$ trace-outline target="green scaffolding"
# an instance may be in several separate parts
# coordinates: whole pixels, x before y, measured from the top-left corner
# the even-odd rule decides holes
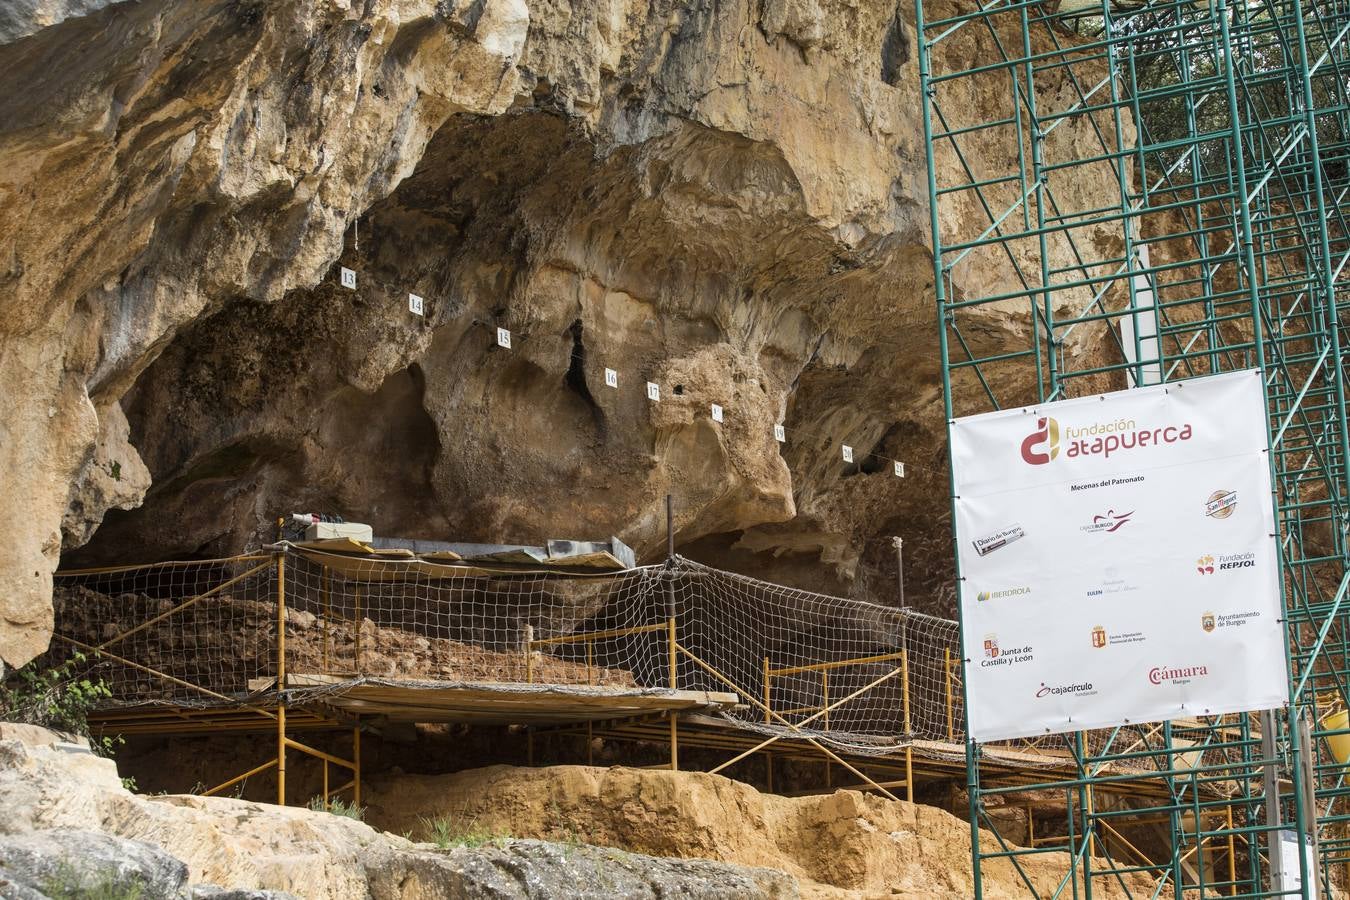
[[[1053,0],[917,0],[916,18],[947,418],[1237,369],[1258,368],[1265,378],[1286,621],[1291,710],[1132,726],[1041,739],[1041,748],[1070,759],[1078,777],[1040,780],[1032,769],[1018,779],[981,772],[982,747],[968,743],[968,789],[977,891],[990,866],[1005,867],[1032,897],[1313,896],[1313,885],[1346,887],[1350,860],[1350,786],[1326,739],[1350,733],[1334,716],[1350,699],[1350,524],[1345,383],[1350,243],[1344,207],[1350,188],[1350,0],[1112,4]],[[1316,865],[1297,853],[1302,888],[1281,893],[1272,878],[1271,834],[1280,826],[1317,835]]]

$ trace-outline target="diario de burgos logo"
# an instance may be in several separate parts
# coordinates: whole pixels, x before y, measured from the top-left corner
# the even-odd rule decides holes
[[[1012,596],[1030,594],[1031,587],[1018,587],[1016,588],[1006,589],[995,591],[982,591],[977,593],[977,602],[983,602]]]
[[[1053,417],[1039,417],[1035,431],[1024,439],[1021,445],[1021,456],[1029,465],[1046,465],[1059,455],[1059,424]]]
[[[1043,682],[1035,693],[1036,698],[1043,698],[1049,696],[1071,695],[1088,696],[1095,694],[1094,685],[1090,682],[1050,686]]]
[[[1078,426],[1066,425],[1062,428],[1053,417],[1038,417],[1035,430],[1021,442],[1020,450],[1023,460],[1029,465],[1044,465],[1059,457],[1063,448],[1064,456],[1069,458],[1098,455],[1108,458],[1116,452],[1190,440],[1194,434],[1191,424],[1139,428],[1135,419],[1121,419]],[[1061,447],[1061,434],[1066,440],[1067,448]]]
[[[1178,684],[1185,684],[1197,678],[1209,676],[1206,665],[1188,666],[1172,667],[1168,666],[1151,668],[1148,673],[1148,681],[1154,685],[1161,685],[1165,683]]]
[[[1235,570],[1255,568],[1255,554],[1250,551],[1231,554],[1220,554],[1217,558],[1212,555],[1204,555],[1197,560],[1197,572],[1202,575],[1212,575],[1218,572],[1226,572],[1230,573]]]
[[[973,545],[978,555],[982,557],[1009,544],[1025,537],[1025,531],[1018,525],[1014,524],[973,541]]]
[[[1237,503],[1237,491],[1219,490],[1212,493],[1205,502],[1205,516],[1217,519],[1225,519],[1230,517],[1235,510]]]
[[[1104,515],[1094,515],[1091,523],[1080,527],[1082,531],[1091,533],[1098,532],[1113,533],[1129,522],[1134,512],[1117,513],[1112,509],[1108,509]]]

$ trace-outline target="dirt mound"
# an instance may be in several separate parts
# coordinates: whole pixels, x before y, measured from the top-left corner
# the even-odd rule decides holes
[[[924,898],[973,896],[968,824],[940,809],[841,790],[829,795],[793,798],[762,794],[746,784],[704,773],[570,766],[532,769],[498,766],[442,776],[400,776],[373,780],[367,788],[368,821],[380,828],[420,837],[428,819],[450,816],[459,828],[610,846],[652,855],[708,859],[781,869],[801,879],[804,897]],[[1028,889],[1009,861],[997,860],[984,865],[985,898],[1025,897]],[[1042,896],[1050,896],[1068,868],[1068,854],[1046,853],[1021,863]],[[1094,884],[1094,896],[1111,899],[1129,896],[1120,884]],[[1137,882],[1126,879],[1135,895],[1149,896],[1149,880],[1137,875]]]

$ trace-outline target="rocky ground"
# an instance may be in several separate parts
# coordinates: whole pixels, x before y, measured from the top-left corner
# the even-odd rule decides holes
[[[453,898],[796,898],[927,900],[970,897],[969,828],[964,822],[939,809],[840,790],[828,795],[794,798],[763,794],[740,782],[701,773],[571,766],[531,769],[500,766],[443,776],[385,775],[368,783],[366,822],[322,812],[230,799],[185,795],[137,796],[122,786],[113,762],[60,743],[58,736],[38,728],[0,723],[0,878],[12,882],[0,894],[26,899],[72,882],[144,883],[141,897],[217,896],[208,885],[248,891],[282,891],[313,900]],[[985,866],[985,897],[1023,897],[1025,887],[1010,865]],[[1023,864],[1034,884],[1052,889],[1068,860],[1049,852]],[[1125,896],[1120,884],[1097,885],[1107,900]]]
[[[32,727],[0,723],[0,807],[7,813],[0,823],[0,897],[31,900],[94,896],[154,900],[177,898],[348,900],[470,900],[477,898],[638,898],[679,897],[694,900],[732,900],[736,898],[794,898],[800,895],[795,878],[782,872],[697,859],[654,858],[574,841],[563,843],[522,839],[494,840],[478,846],[438,846],[388,834],[347,816],[220,798],[133,795],[122,786],[113,763],[61,742],[56,734]]]

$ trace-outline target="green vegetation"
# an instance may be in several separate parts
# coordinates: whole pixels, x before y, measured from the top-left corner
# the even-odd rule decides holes
[[[444,815],[435,817],[421,817],[419,823],[425,840],[436,845],[439,849],[448,849],[456,847],[467,847],[471,848],[500,842],[511,837],[510,832],[491,829],[481,824],[476,818],[465,818],[453,815]]]
[[[348,803],[338,798],[331,798],[326,804],[321,796],[312,797],[309,803],[309,809],[317,811],[324,811],[331,814],[362,821],[366,809],[353,803]]]
[[[43,893],[54,900],[141,900],[144,892],[143,886],[137,878],[133,877],[121,883],[114,872],[106,871],[92,883],[81,877],[79,873],[67,863],[62,863],[54,874],[44,880],[42,886]]]
[[[91,746],[102,755],[110,756],[123,741],[120,737],[92,738],[88,722],[88,714],[112,695],[103,680],[87,678],[84,654],[77,653],[67,661],[54,667],[42,668],[38,660],[18,669],[0,684],[0,719],[41,726],[91,739]]]

